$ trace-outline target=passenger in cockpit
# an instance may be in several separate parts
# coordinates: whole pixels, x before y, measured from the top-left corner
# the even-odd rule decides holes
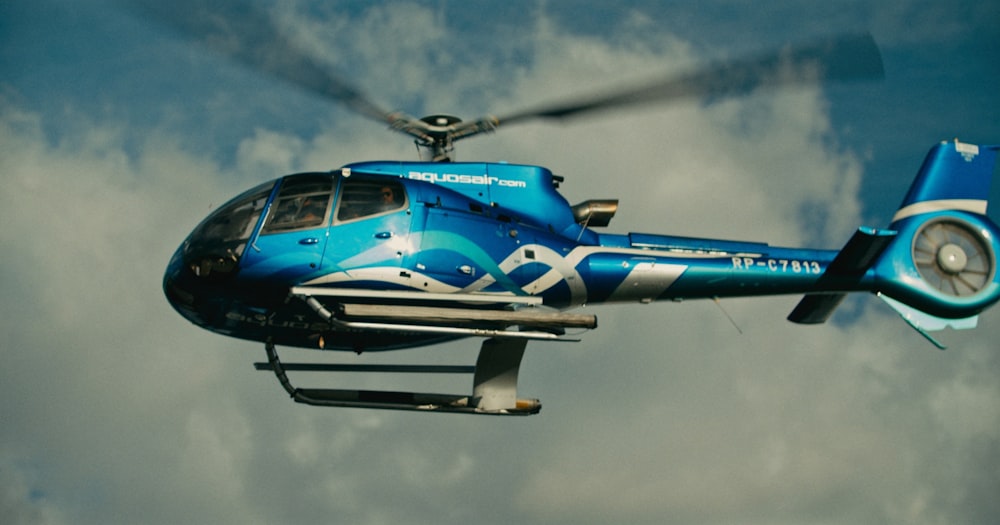
[[[392,188],[388,186],[383,186],[381,189],[381,211],[389,210],[397,207],[398,203],[396,201],[394,192]]]

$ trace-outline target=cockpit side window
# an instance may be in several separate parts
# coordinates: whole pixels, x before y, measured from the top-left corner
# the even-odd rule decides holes
[[[334,178],[328,174],[312,174],[286,177],[271,208],[266,222],[260,234],[270,234],[319,227],[326,224],[331,202]]]
[[[402,184],[391,179],[355,176],[344,179],[337,215],[337,221],[348,221],[398,210],[406,206],[406,195]]]

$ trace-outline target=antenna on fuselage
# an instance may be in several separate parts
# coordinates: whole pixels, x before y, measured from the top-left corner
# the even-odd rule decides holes
[[[732,325],[737,331],[741,335],[743,335],[743,331],[730,314],[726,310],[721,303],[720,299],[717,296],[712,298],[715,303],[719,308]]]

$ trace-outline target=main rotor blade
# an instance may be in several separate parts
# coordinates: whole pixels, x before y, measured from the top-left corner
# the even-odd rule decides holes
[[[797,46],[740,60],[719,63],[679,76],[673,76],[636,87],[561,103],[537,107],[498,118],[500,126],[536,118],[557,119],[572,117],[585,113],[652,102],[667,102],[687,98],[713,99],[742,94],[761,88],[769,89],[793,85],[808,85],[864,79],[878,79],[883,77],[882,59],[877,46],[870,34],[838,36],[824,41]]]
[[[246,2],[230,0],[197,1],[193,0],[135,0],[129,1],[119,0],[130,10],[150,17],[194,39],[207,48],[221,55],[339,103],[358,114],[391,125],[403,116],[384,110],[369,100],[362,92],[329,71],[327,67],[305,52],[286,36],[266,14],[258,11]]]

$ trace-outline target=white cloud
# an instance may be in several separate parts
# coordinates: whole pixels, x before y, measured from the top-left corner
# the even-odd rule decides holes
[[[254,131],[254,136],[241,141],[237,149],[237,165],[242,171],[252,170],[264,173],[282,174],[296,171],[298,167],[293,164],[297,159],[301,158],[304,145],[300,138],[259,128]]]

